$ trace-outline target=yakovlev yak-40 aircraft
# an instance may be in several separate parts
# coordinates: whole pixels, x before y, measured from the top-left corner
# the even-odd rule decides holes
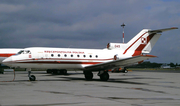
[[[118,68],[122,68],[126,71],[126,67],[150,58],[157,57],[152,55],[148,55],[157,41],[161,35],[162,32],[175,29],[179,29],[175,27],[163,29],[156,30],[144,29],[140,32],[133,38],[127,43],[108,43],[107,48],[103,49],[86,49],[64,48],[55,48],[35,47],[27,48],[20,50],[17,54],[7,58],[3,60],[3,64],[15,68],[25,68],[28,72],[29,79],[32,81],[36,80],[36,77],[34,75],[30,75],[32,67],[37,69],[41,68],[46,69],[61,69],[62,72],[67,72],[67,70],[83,70],[84,74],[86,80],[92,80],[93,76],[93,71],[98,71],[98,77],[99,75],[101,80],[106,81],[109,79],[108,69]]]

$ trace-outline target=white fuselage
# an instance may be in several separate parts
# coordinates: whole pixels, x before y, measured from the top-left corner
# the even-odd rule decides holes
[[[111,61],[113,61],[115,55],[119,57],[116,58],[121,59],[126,58],[129,56],[122,55],[122,52],[118,50],[97,49],[81,49],[63,48],[27,48],[21,53],[10,57],[11,61],[12,62],[7,63],[9,66],[17,68],[35,68],[54,69],[82,69],[87,66],[97,64],[106,62]],[[10,64],[13,63],[12,65]]]

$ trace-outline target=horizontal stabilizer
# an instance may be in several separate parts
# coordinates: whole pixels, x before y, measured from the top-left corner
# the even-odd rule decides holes
[[[173,27],[169,28],[162,29],[154,30],[150,30],[147,32],[152,33],[163,33],[161,32],[171,30],[175,29],[179,29],[176,27]]]

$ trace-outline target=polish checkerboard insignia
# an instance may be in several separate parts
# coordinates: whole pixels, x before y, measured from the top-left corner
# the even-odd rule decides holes
[[[141,39],[141,44],[147,44],[147,39],[143,37]]]

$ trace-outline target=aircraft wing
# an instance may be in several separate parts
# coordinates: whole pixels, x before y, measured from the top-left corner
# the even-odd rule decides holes
[[[124,67],[129,66],[135,63],[137,63],[141,61],[146,60],[150,58],[156,57],[157,56],[149,55],[138,55],[140,56],[136,56],[128,58],[117,60],[112,61],[98,64],[93,65],[85,67],[85,71],[96,71],[103,70],[112,69],[118,67]]]
[[[179,29],[176,27],[173,27],[169,28],[161,29],[155,30],[151,30],[147,32],[154,33],[163,33],[161,32],[171,30],[175,29]]]

